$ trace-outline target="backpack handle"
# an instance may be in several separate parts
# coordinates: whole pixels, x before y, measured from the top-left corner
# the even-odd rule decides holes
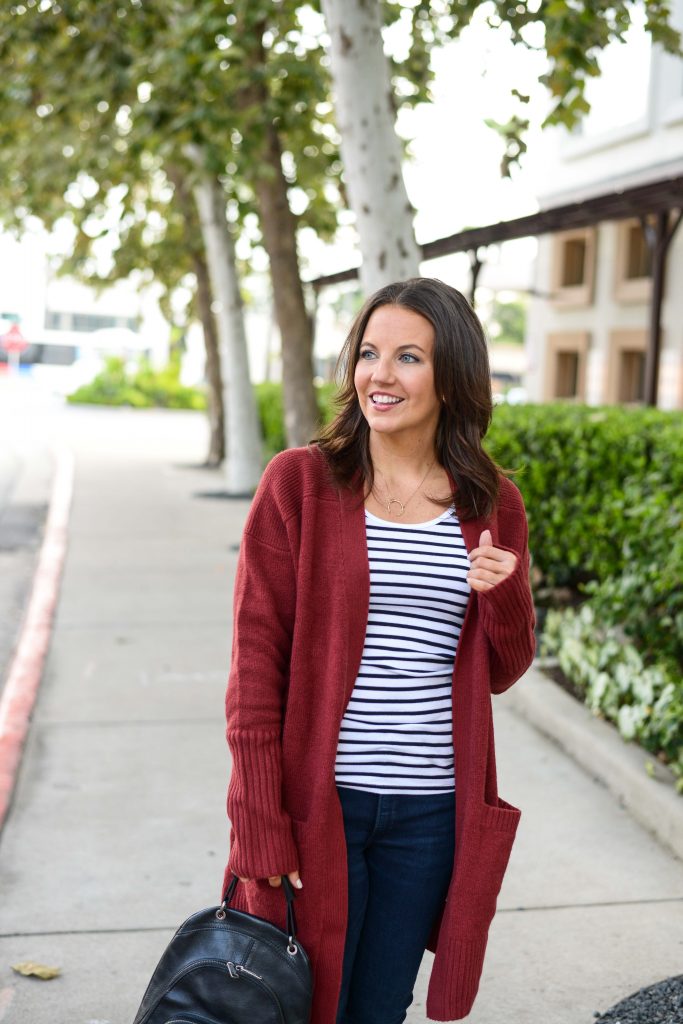
[[[287,950],[290,955],[295,955],[298,951],[296,936],[297,929],[294,908],[294,901],[296,893],[287,875],[281,875],[282,887],[287,906],[287,931],[288,941]],[[240,879],[234,873],[226,890],[220,907],[216,913],[217,919],[222,920],[226,917],[226,911],[230,904]]]

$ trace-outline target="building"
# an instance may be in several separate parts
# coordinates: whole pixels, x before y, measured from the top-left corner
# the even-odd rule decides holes
[[[28,231],[19,241],[8,235],[0,235],[0,336],[13,323],[19,324],[28,346],[21,356],[21,368],[23,372],[45,382],[56,391],[64,393],[91,379],[103,364],[105,356],[116,355],[126,358],[145,354],[160,366],[167,359],[170,330],[151,291],[139,293],[130,282],[121,281],[99,292],[71,278],[57,276],[50,271],[49,247],[50,239],[42,230]],[[7,355],[0,348],[0,362],[6,367]]]
[[[655,341],[653,317],[659,308],[659,366],[653,395],[659,408],[683,409],[683,230],[676,231],[682,200],[672,193],[670,206],[653,215],[632,207],[628,215],[540,236],[533,293],[528,322],[526,387],[531,401],[574,400],[592,404],[639,403],[648,399],[648,376],[654,357],[648,354]],[[535,168],[541,210],[584,201],[595,195],[633,193],[683,174],[683,60],[652,46],[643,28],[634,29],[626,44],[615,44],[606,51],[602,77],[594,84],[592,111],[578,132],[553,131],[537,157]],[[674,23],[683,30],[683,0],[674,0]],[[657,234],[666,259],[656,261]],[[661,269],[662,293],[658,296],[658,276]]]

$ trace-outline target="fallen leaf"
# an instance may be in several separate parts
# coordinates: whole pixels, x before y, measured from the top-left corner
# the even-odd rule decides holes
[[[61,974],[61,969],[58,967],[53,967],[31,961],[27,961],[12,965],[12,969],[19,974],[26,976],[34,976],[46,980],[53,979]]]

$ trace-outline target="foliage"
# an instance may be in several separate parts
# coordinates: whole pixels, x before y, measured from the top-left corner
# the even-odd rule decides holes
[[[286,447],[282,394],[282,386],[278,383],[267,381],[255,386],[258,412],[264,441],[265,456],[267,460]]]
[[[587,704],[615,723],[625,738],[635,740],[670,763],[683,792],[683,510],[683,434],[680,414],[647,409],[598,409],[566,405],[497,407],[488,443],[500,464],[519,470],[514,478],[524,497],[530,524],[530,546],[541,584],[552,599],[552,588],[562,584],[582,591],[587,599],[580,609],[549,610],[543,640],[546,649],[556,654],[563,672],[585,692]]]
[[[526,306],[523,302],[518,300],[505,302],[496,299],[493,303],[488,323],[489,331],[496,343],[508,343],[521,345],[525,342],[526,319]]]
[[[179,409],[202,410],[206,408],[206,397],[200,389],[188,387],[180,383],[178,363],[174,359],[163,370],[155,370],[144,360],[135,372],[129,371],[124,360],[119,357],[111,357],[106,360],[105,368],[88,384],[80,387],[67,397],[69,402],[75,404],[94,404],[116,406],[131,406],[137,408],[161,407]]]
[[[662,664],[648,664],[636,647],[627,641],[618,626],[606,626],[599,611],[590,602],[576,611],[550,611],[547,616],[543,644],[545,650],[556,654],[562,671],[581,689],[590,708],[615,723],[625,740],[635,740],[669,765],[677,780],[677,789],[683,794],[683,677]]]
[[[539,79],[550,95],[551,107],[542,127],[559,125],[573,129],[591,108],[586,96],[586,87],[590,79],[600,76],[600,55],[611,42],[622,42],[631,24],[633,11],[644,6],[646,31],[668,52],[681,54],[681,35],[671,24],[672,6],[670,0],[542,0],[536,3],[510,3],[506,0],[486,0],[487,22],[495,30],[507,29],[515,45],[532,50],[539,48],[539,29],[548,62],[548,71]],[[525,110],[529,97],[513,87],[510,92],[517,102],[517,109],[506,123],[486,122],[500,133],[505,148],[500,172],[506,177],[527,150],[524,137],[530,123]],[[453,20],[451,35],[459,35],[483,5],[481,0],[441,0],[442,13]],[[431,0],[419,0],[416,6],[418,12],[435,7]]]
[[[286,447],[281,383],[267,381],[256,385],[255,390],[264,443],[265,455],[267,460]],[[320,413],[320,424],[329,422],[334,414],[334,397],[337,388],[332,384],[326,383],[316,387],[316,396]]]
[[[645,559],[658,530],[671,540],[674,535],[668,509],[679,508],[683,489],[683,437],[680,414],[647,409],[595,408],[558,403],[553,405],[497,406],[488,439],[489,449],[500,465],[514,471],[514,479],[525,497],[536,566],[547,585],[577,587],[591,580],[601,581],[621,574],[639,558]]]

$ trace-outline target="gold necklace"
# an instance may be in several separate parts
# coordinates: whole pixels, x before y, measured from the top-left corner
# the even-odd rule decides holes
[[[432,460],[425,474],[419,484],[404,503],[399,499],[390,495],[386,481],[386,479],[379,469],[376,470],[382,478],[386,494],[386,501],[380,499],[373,486],[373,492],[381,504],[385,505],[388,515],[394,514],[398,517],[402,517],[408,504],[423,485],[433,466],[436,460]],[[397,513],[392,513],[392,504],[397,504],[400,509]]]

